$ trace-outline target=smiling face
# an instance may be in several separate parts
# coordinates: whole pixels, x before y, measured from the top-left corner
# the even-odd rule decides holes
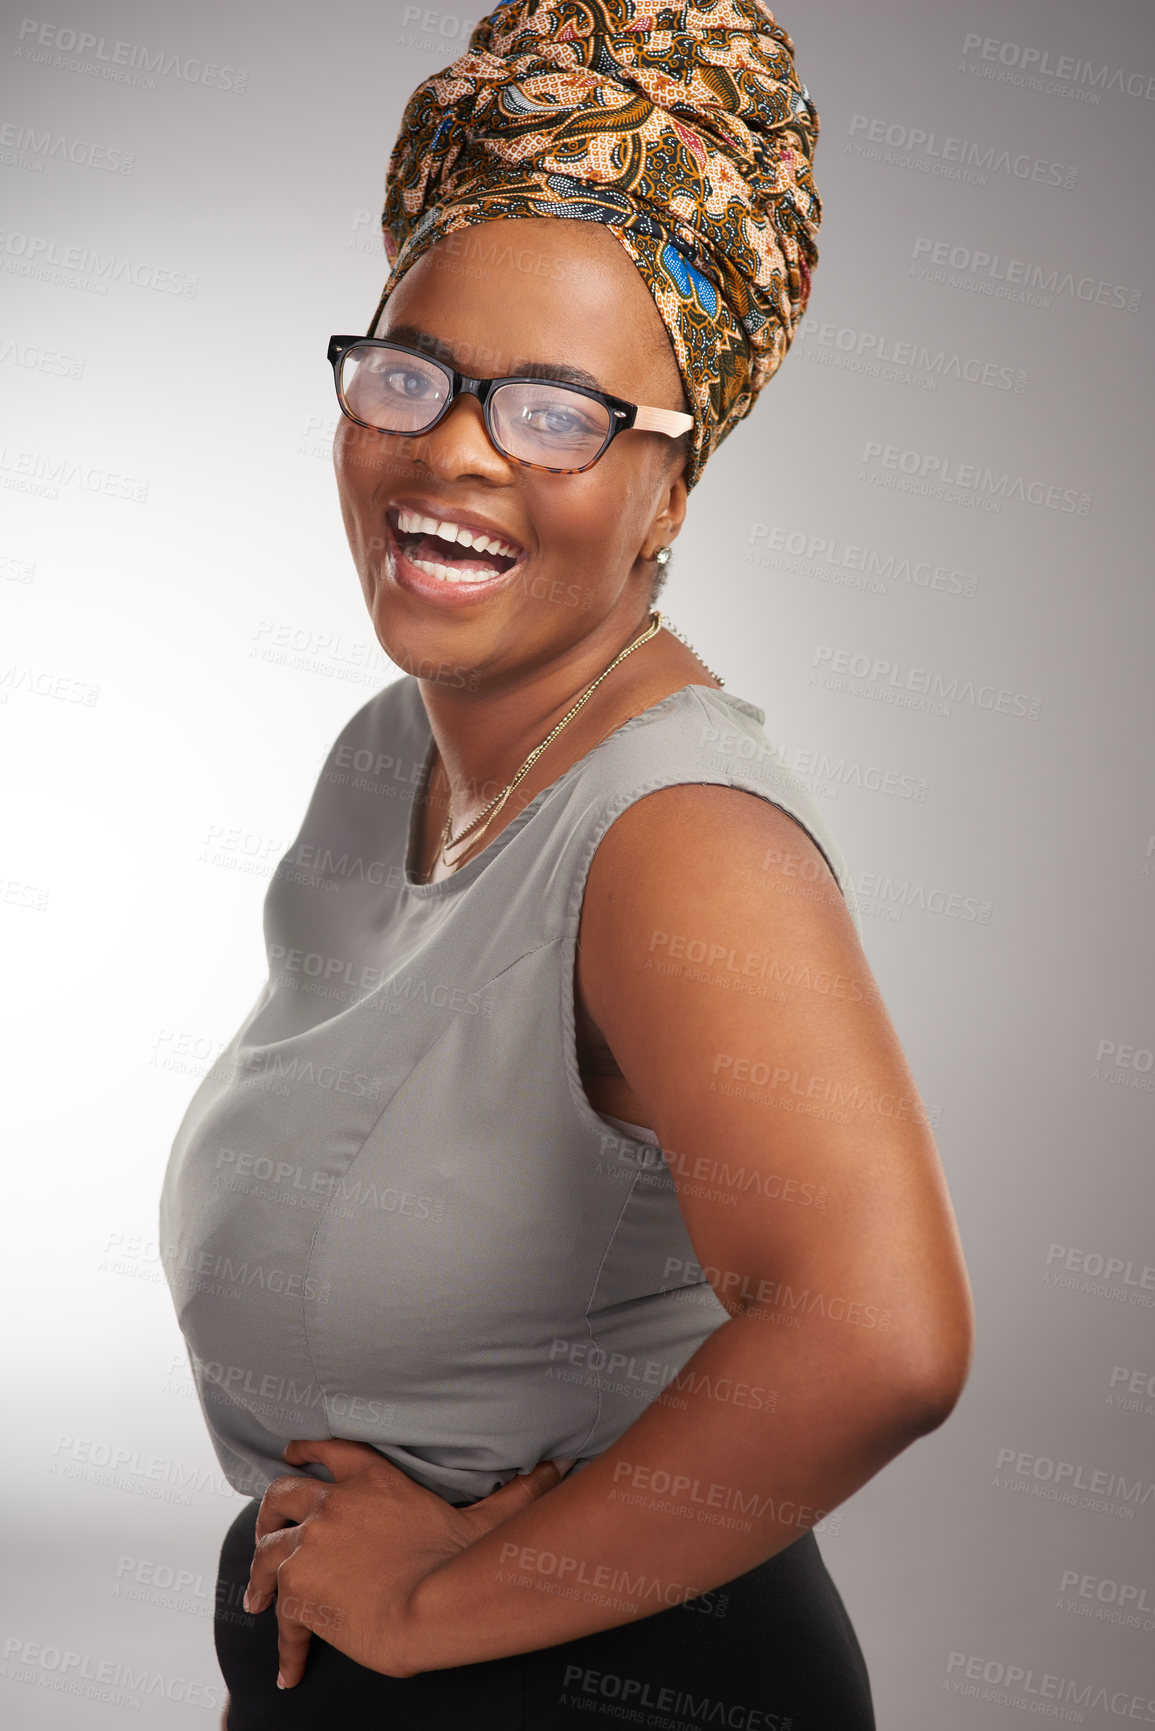
[[[531,469],[494,449],[476,398],[462,395],[430,433],[407,437],[378,433],[339,417],[333,457],[345,527],[377,638],[394,663],[423,677],[437,665],[468,667],[482,684],[555,662],[591,635],[617,646],[643,621],[655,575],[652,553],[675,537],[685,512],[684,447],[662,434],[628,430],[583,474],[550,474]],[[521,218],[458,230],[428,250],[405,274],[388,300],[374,334],[420,349],[475,377],[532,374],[589,385],[630,401],[666,409],[685,409],[683,388],[665,326],[640,274],[612,234],[595,222]],[[426,390],[419,378],[404,385],[409,392]]]

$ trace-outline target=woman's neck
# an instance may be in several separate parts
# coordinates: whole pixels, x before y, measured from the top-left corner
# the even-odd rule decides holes
[[[616,654],[577,657],[545,678],[487,695],[471,695],[437,682],[421,681],[421,694],[435,744],[435,757],[416,826],[414,869],[425,882],[438,882],[475,857],[544,789],[626,721],[690,683],[720,688],[693,651],[663,629],[615,667],[536,761],[471,847],[465,842],[450,850],[450,864],[440,858],[441,838],[451,791],[451,833],[455,836],[489,806],[514,777],[526,758],[585,692]]]

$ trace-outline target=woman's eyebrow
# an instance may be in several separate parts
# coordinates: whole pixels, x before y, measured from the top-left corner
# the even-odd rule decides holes
[[[403,344],[442,361],[461,370],[453,345],[414,325],[403,324],[379,334],[383,339]],[[593,375],[583,369],[565,363],[522,361],[514,361],[510,366],[510,376],[522,376],[567,382],[600,391],[604,388]]]

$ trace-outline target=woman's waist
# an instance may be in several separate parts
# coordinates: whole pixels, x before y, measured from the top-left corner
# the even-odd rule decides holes
[[[270,1480],[284,1471],[282,1449],[293,1438],[340,1437],[373,1445],[418,1482],[453,1501],[473,1501],[544,1459],[558,1457],[588,1462],[609,1447],[664,1390],[667,1402],[685,1406],[700,1377],[688,1362],[719,1322],[715,1314],[690,1309],[673,1294],[655,1294],[650,1305],[636,1305],[599,1337],[594,1317],[588,1324],[561,1327],[530,1350],[500,1351],[482,1337],[415,1357],[411,1340],[405,1348],[403,1370],[390,1366],[381,1329],[372,1352],[359,1364],[351,1353],[343,1361],[336,1341],[312,1342],[313,1353],[302,1352],[300,1339],[286,1338],[276,1352],[248,1353],[234,1335],[217,1358],[203,1340],[190,1357],[206,1421],[223,1448],[222,1460],[236,1456]],[[751,1387],[730,1394],[751,1408],[770,1401],[768,1392]],[[244,1474],[235,1487],[254,1495],[253,1480]]]

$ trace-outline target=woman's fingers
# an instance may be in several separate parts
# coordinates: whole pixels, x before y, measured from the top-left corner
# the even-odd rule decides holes
[[[349,1439],[337,1438],[318,1439],[294,1439],[283,1449],[283,1456],[291,1465],[302,1466],[312,1462],[322,1464],[332,1472],[335,1481],[347,1477],[369,1465],[380,1463],[389,1464],[379,1451],[366,1444]]]
[[[277,1589],[278,1568],[294,1551],[299,1541],[297,1528],[285,1527],[265,1535],[257,1541],[248,1584],[243,1601],[244,1609],[251,1614],[259,1614],[270,1604]]]
[[[297,1474],[286,1474],[275,1480],[268,1486],[262,1498],[255,1525],[257,1541],[291,1522],[299,1524],[317,1509],[331,1487],[323,1481]]]
[[[363,1650],[373,1653],[385,1674],[405,1675],[404,1623],[413,1581],[557,1486],[573,1461],[547,1459],[468,1509],[453,1509],[437,1494],[422,1488],[372,1447],[340,1439],[298,1440],[285,1447],[286,1462],[300,1469],[316,1462],[332,1476],[321,1481],[302,1470],[273,1480],[262,1497],[255,1530],[255,1548],[244,1606],[254,1616],[276,1604],[279,1686],[293,1689],[305,1675],[310,1640],[315,1633],[354,1657]]]
[[[543,1460],[529,1473],[516,1475],[503,1486],[463,1511],[483,1532],[488,1532],[525,1508],[555,1487],[573,1464],[572,1460]]]
[[[301,1602],[291,1591],[282,1586],[277,1596],[278,1640],[279,1670],[277,1680],[278,1687],[287,1688],[297,1686],[304,1674],[312,1630],[299,1618],[309,1614],[309,1607]]]

